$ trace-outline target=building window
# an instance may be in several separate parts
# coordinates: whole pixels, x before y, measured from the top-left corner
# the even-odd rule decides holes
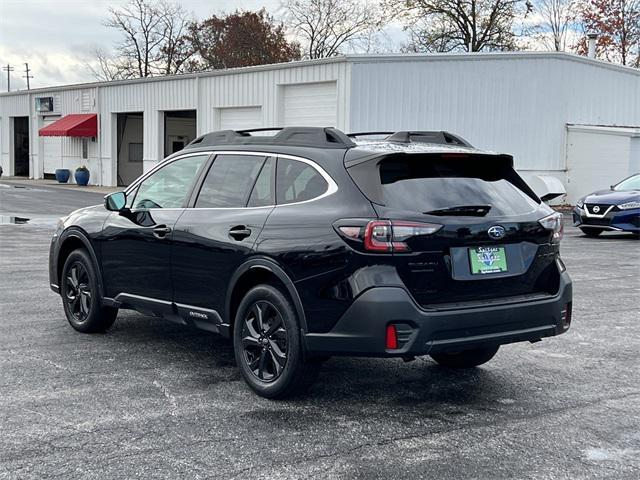
[[[88,138],[82,138],[82,158],[84,159],[88,159]]]
[[[129,162],[142,162],[143,158],[143,143],[129,143]]]

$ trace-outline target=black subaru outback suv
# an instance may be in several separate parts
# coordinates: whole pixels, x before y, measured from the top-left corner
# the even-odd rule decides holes
[[[465,140],[446,132],[406,132],[348,135],[331,128],[291,127],[270,136],[260,131],[221,131],[203,135],[135,181],[127,190],[106,196],[104,205],[81,209],[62,219],[50,245],[50,287],[62,297],[65,314],[72,327],[81,332],[102,332],[112,325],[120,308],[132,309],[232,337],[237,364],[249,386],[262,397],[282,397],[303,389],[314,380],[321,361],[332,355],[346,355],[412,358],[426,354],[445,367],[464,368],[481,365],[493,357],[501,344],[536,340],[566,332],[571,322],[572,287],[559,253],[563,219],[542,202],[513,169],[513,157],[473,149]]]

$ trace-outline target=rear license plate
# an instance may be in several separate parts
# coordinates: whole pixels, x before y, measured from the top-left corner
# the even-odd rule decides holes
[[[508,272],[506,255],[504,247],[497,247],[489,246],[487,247],[477,247],[469,248],[469,256],[471,269],[471,273],[475,275],[481,275]]]

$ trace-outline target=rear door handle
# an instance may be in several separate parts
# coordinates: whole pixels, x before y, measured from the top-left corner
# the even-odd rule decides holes
[[[229,231],[229,235],[236,240],[240,241],[250,236],[251,234],[251,229],[248,228],[243,225],[239,226],[232,227]]]
[[[161,239],[166,237],[166,235],[170,233],[172,230],[171,228],[165,225],[159,225],[153,229],[153,233],[156,237]]]

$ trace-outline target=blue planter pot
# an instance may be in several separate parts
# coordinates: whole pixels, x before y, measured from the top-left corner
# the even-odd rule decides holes
[[[81,186],[85,186],[89,183],[90,174],[88,171],[76,170],[74,176],[76,183]]]
[[[57,169],[55,170],[55,174],[56,180],[60,183],[67,183],[70,177],[70,170],[66,169]]]

